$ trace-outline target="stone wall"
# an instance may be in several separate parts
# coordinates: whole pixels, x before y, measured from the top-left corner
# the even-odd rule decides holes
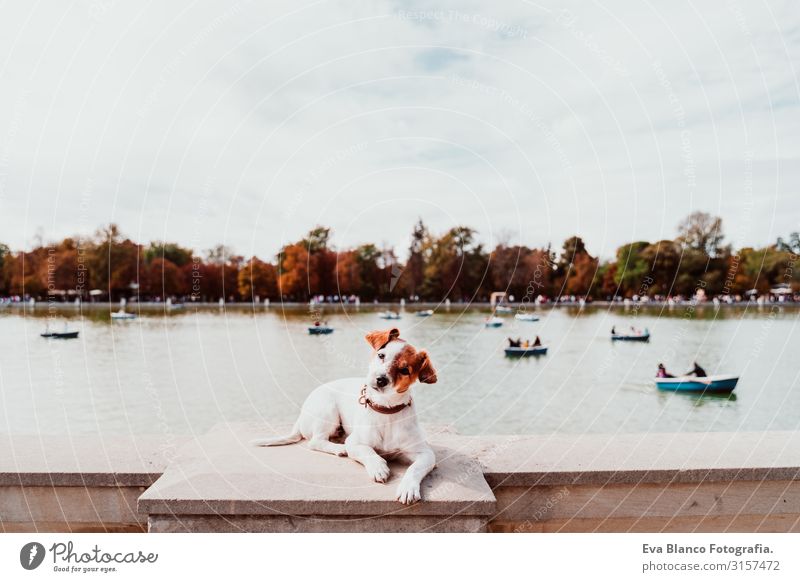
[[[308,450],[303,444],[271,448],[252,447],[249,441],[264,434],[263,428],[249,424],[219,425],[204,436],[167,441],[152,437],[120,438],[0,437],[0,531],[151,531],[156,532],[215,531],[330,532],[337,531],[579,532],[660,531],[682,532],[703,531],[800,531],[800,436],[797,432],[549,436],[469,437],[442,430],[430,430],[430,440],[437,454],[437,467],[423,484],[423,502],[407,508],[394,501],[394,489],[406,467],[392,463],[393,475],[387,484],[370,483],[361,467],[353,461]]]

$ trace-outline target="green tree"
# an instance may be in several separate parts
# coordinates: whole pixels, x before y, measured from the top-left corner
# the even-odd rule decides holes
[[[611,300],[618,294],[619,286],[615,279],[617,268],[617,262],[605,262],[600,264],[596,272],[593,286],[599,296],[607,300]]]
[[[191,263],[193,254],[191,250],[182,247],[175,243],[168,243],[156,241],[150,243],[144,253],[144,258],[146,263],[150,264],[154,259],[159,258],[168,260],[179,268]],[[225,249],[225,247],[220,248]]]
[[[8,284],[8,279],[6,273],[7,268],[6,266],[8,262],[6,257],[10,257],[11,253],[10,248],[6,245],[0,242],[0,295],[7,295],[11,293]]]
[[[681,262],[681,248],[679,244],[670,240],[662,240],[644,247],[639,253],[639,259],[645,263],[651,279],[649,283],[648,294],[672,295]],[[640,272],[636,274],[642,276]]]
[[[379,261],[381,257],[381,251],[373,244],[365,244],[355,248],[355,259],[361,286],[359,294],[369,301],[378,297],[380,292],[382,271]]]
[[[619,294],[629,298],[638,293],[649,274],[650,270],[648,262],[642,255],[643,251],[651,244],[645,241],[638,241],[623,245],[617,249],[616,256],[616,267],[614,275],[614,279],[619,288]]]
[[[331,229],[327,227],[317,226],[308,233],[302,241],[306,247],[307,251],[311,254],[327,250],[330,237]]]
[[[456,300],[472,300],[481,296],[483,292],[483,282],[487,274],[489,260],[481,245],[475,242],[475,231],[469,227],[459,226],[451,229],[437,239],[429,239],[424,253],[427,255],[422,295],[427,299],[439,301],[448,298]]]

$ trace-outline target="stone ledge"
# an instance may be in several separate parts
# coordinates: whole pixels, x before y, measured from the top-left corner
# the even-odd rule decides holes
[[[425,502],[405,507],[394,500],[395,489],[405,470],[405,465],[391,462],[392,476],[386,485],[370,482],[363,468],[352,460],[309,450],[304,443],[280,447],[252,447],[250,440],[264,435],[263,429],[253,425],[220,425],[181,449],[176,460],[158,481],[139,498],[139,511],[153,516],[161,531],[171,530],[163,519],[172,519],[176,525],[192,516],[204,516],[206,526],[214,520],[224,530],[225,520],[238,516],[273,518],[321,517],[353,523],[359,518],[379,518],[387,522],[424,517],[429,526],[455,518],[476,517],[485,521],[495,510],[494,496],[482,476],[480,466],[471,459],[446,445],[432,441],[438,460],[437,468],[423,481],[422,494]],[[263,531],[277,531],[265,522]],[[190,521],[196,525],[204,522],[198,518]],[[471,532],[474,526],[473,519],[469,525]]]
[[[411,516],[387,519],[381,516],[368,518],[345,518],[333,519],[323,516],[295,516],[281,515],[268,517],[262,516],[217,516],[195,515],[170,516],[150,515],[148,522],[148,533],[181,533],[204,532],[227,533],[472,533],[483,532],[487,530],[486,520],[479,516],[455,516],[434,518],[423,516]]]
[[[6,532],[31,530],[69,532],[106,531],[145,531],[148,517],[137,512],[137,500],[146,487],[74,486],[30,486],[0,486],[0,531]]]
[[[251,447],[250,439],[265,436],[262,424],[222,425],[197,439],[175,438],[169,447],[159,437],[94,437],[0,436],[0,531],[291,531],[797,531],[800,527],[800,441],[799,432],[525,436],[465,436],[429,429],[429,439],[438,456],[439,466],[423,483],[423,502],[407,508],[394,501],[394,488],[406,467],[393,463],[393,479],[386,485],[370,483],[360,464],[307,449],[305,443],[275,448]]]
[[[794,480],[800,478],[800,432],[792,431],[746,433],[708,433],[585,435],[460,437],[462,453],[475,458],[481,463],[485,478],[492,488],[504,486],[525,486],[694,483],[707,482],[779,480]]]
[[[186,442],[186,437],[169,438],[154,436],[140,436],[132,437],[120,436],[100,437],[88,435],[72,436],[51,436],[13,435],[1,434],[0,442],[0,486],[45,486],[62,487],[83,486],[87,487],[148,486],[155,482],[161,475],[180,444]]]

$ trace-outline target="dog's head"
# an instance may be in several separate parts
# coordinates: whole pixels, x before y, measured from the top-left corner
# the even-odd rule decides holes
[[[427,353],[423,350],[418,350],[405,341],[399,338],[399,331],[396,327],[388,330],[378,330],[368,333],[365,337],[374,350],[370,363],[367,379],[368,386],[376,391],[386,393],[393,391],[398,394],[404,394],[416,381],[429,384],[435,383],[437,379],[436,372]]]

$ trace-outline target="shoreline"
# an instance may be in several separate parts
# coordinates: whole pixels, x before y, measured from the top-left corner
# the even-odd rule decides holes
[[[311,304],[303,302],[273,302],[269,303],[233,302],[223,304],[207,302],[197,302],[171,306],[162,302],[132,302],[125,306],[125,311],[158,311],[178,314],[194,310],[240,310],[269,311],[328,310],[339,309],[347,311],[370,311],[391,309],[412,314],[417,311],[430,309],[448,311],[461,311],[488,310],[493,306],[488,302],[452,303],[448,306],[443,303],[431,302],[408,303],[403,306],[396,302],[363,303],[359,305],[351,303],[325,303]],[[800,302],[771,302],[759,303],[753,302],[723,303],[715,304],[709,301],[698,303],[688,301],[671,303],[664,301],[626,302],[594,301],[584,304],[565,302],[559,303],[553,302],[536,305],[515,303],[508,306],[516,313],[554,309],[611,309],[634,310],[649,309],[674,310],[683,308],[702,309],[753,309],[764,310],[778,308],[800,309]],[[62,312],[103,311],[118,311],[122,306],[117,302],[97,302],[76,304],[63,302],[53,303],[43,301],[32,304],[21,302],[0,305],[0,313],[29,311],[37,313],[56,310]]]

